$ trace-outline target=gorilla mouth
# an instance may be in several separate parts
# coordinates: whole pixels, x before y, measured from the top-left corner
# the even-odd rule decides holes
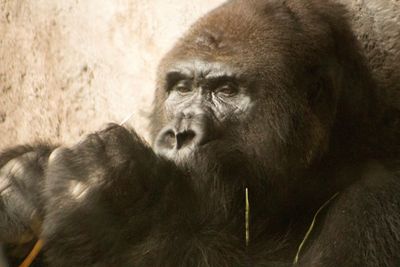
[[[237,166],[241,166],[242,169],[245,169],[244,164],[245,161],[243,157],[244,153],[235,143],[230,143],[226,140],[218,139],[212,139],[197,145],[182,146],[178,149],[156,151],[157,154],[173,162],[184,169],[196,172],[200,169],[203,174],[209,173],[211,177],[217,170],[226,169],[237,169]]]
[[[171,150],[161,152],[160,155],[167,158],[167,159],[171,160],[180,165],[180,164],[184,164],[186,165],[190,163],[190,165],[194,164],[196,158],[205,157],[203,156],[208,155],[213,152],[208,147],[211,145],[208,143],[200,146],[182,146],[181,148],[177,149],[176,148]]]

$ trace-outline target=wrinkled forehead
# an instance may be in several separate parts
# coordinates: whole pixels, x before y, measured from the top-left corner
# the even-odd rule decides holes
[[[240,78],[243,75],[245,75],[245,71],[237,66],[233,64],[229,64],[225,62],[217,61],[209,59],[204,59],[197,57],[188,57],[188,58],[176,61],[166,67],[165,72],[168,75],[172,75],[175,73],[190,78],[211,79],[224,76]]]
[[[163,72],[178,66],[182,69],[189,69],[189,68],[201,70],[213,69],[216,71],[223,69],[226,71],[236,71],[243,68],[243,66],[250,66],[256,70],[261,67],[264,68],[268,62],[273,62],[273,64],[278,64],[282,61],[282,57],[290,57],[292,52],[291,48],[293,44],[291,31],[289,23],[282,23],[280,16],[275,16],[252,11],[247,12],[229,9],[229,7],[223,7],[212,12],[198,21],[178,42],[175,46],[166,56],[162,62]]]

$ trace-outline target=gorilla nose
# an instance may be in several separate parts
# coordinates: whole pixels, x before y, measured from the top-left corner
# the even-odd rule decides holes
[[[215,138],[215,134],[217,131],[210,130],[213,129],[211,120],[203,114],[198,114],[193,116],[186,115],[184,116],[178,116],[169,124],[163,127],[155,138],[153,145],[154,149],[157,154],[165,156],[172,159],[177,157],[180,158],[185,155],[188,155],[194,152],[201,146]]]

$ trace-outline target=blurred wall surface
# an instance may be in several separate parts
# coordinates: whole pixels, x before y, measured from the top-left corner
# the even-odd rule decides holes
[[[127,115],[134,113],[128,123],[147,139],[147,120],[154,90],[155,71],[160,58],[173,44],[180,35],[200,16],[220,4],[223,0],[67,0],[60,1],[48,0],[0,0],[0,149],[13,145],[41,140],[45,140],[66,144],[77,142],[81,136],[97,129],[107,122],[121,122]]]

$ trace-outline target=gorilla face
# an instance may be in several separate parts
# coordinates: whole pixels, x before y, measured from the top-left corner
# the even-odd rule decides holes
[[[175,63],[171,69],[165,74],[167,96],[164,103],[168,124],[161,130],[156,139],[155,146],[158,153],[177,161],[185,159],[203,145],[222,138],[223,133],[236,122],[243,121],[250,114],[254,102],[245,79],[241,78],[238,70],[221,62],[212,62],[201,60],[195,58]]]
[[[329,31],[329,24],[321,25],[321,18],[309,13],[310,20],[300,25],[288,8],[282,4],[264,4],[260,9],[260,0],[253,5],[243,5],[244,10],[238,5],[225,4],[222,8],[215,10],[196,23],[185,37],[166,55],[159,68],[158,83],[152,121],[153,144],[157,153],[178,163],[197,169],[201,168],[201,158],[207,158],[207,164],[221,165],[248,164],[250,168],[256,166],[260,175],[274,178],[298,176],[326,152],[329,144],[330,132],[334,123],[340,86],[340,71],[334,42],[324,33]],[[315,31],[313,24],[313,16],[320,24],[321,31]],[[273,16],[268,14],[268,10],[274,10]]]

